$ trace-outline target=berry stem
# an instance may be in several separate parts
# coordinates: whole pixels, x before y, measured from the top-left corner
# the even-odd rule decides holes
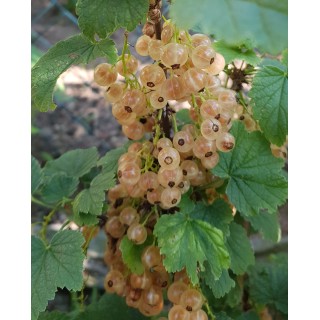
[[[172,119],[174,131],[175,134],[176,132],[177,134],[178,130],[176,119],[175,114],[173,114],[171,115]]]
[[[207,301],[206,301],[204,305],[207,311],[208,315],[211,320],[216,320],[216,318],[213,313]]]

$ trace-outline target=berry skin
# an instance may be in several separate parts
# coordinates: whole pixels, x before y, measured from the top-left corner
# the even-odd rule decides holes
[[[158,159],[160,166],[168,170],[173,170],[177,168],[179,166],[180,162],[180,157],[179,152],[175,149],[171,147],[165,147],[159,152],[158,157]]]
[[[159,89],[166,79],[165,73],[161,67],[155,64],[153,64],[145,67],[141,70],[140,77],[141,82],[143,86],[150,89],[155,90]]]
[[[160,56],[161,62],[166,66],[170,68],[177,69],[186,63],[188,59],[188,51],[186,47],[186,46],[176,43],[170,43],[164,46]]]
[[[94,71],[94,80],[98,85],[103,86],[109,86],[114,83],[117,79],[117,77],[118,75],[116,70],[114,70],[113,66],[107,63],[102,63],[97,66]]]
[[[147,232],[146,228],[142,225],[138,223],[134,223],[128,228],[127,233],[128,239],[135,243],[136,244],[140,244],[144,243],[147,238]]]

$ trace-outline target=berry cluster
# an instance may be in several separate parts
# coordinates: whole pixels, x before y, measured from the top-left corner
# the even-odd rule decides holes
[[[155,39],[145,34],[138,38],[135,47],[137,53],[142,56],[150,56],[155,63],[143,67],[137,77],[138,60],[129,53],[126,43],[121,57],[115,66],[105,63],[98,65],[94,72],[94,78],[97,84],[106,87],[105,97],[112,105],[112,113],[122,127],[123,133],[130,139],[135,141],[129,146],[128,151],[119,158],[117,176],[119,183],[108,192],[109,207],[105,229],[109,239],[105,255],[105,261],[110,269],[105,279],[105,290],[124,296],[129,306],[137,308],[146,316],[158,315],[163,308],[163,291],[168,288],[168,299],[174,304],[169,313],[169,320],[208,319],[207,315],[201,308],[204,301],[201,293],[190,285],[186,272],[178,272],[174,275],[168,274],[163,265],[159,248],[155,244],[146,247],[141,257],[141,261],[145,268],[143,275],[132,274],[124,264],[119,246],[124,236],[137,245],[145,243],[160,215],[176,208],[183,194],[198,187],[204,189],[213,181],[213,174],[209,171],[219,163],[219,155],[217,151],[228,152],[235,146],[235,139],[229,132],[233,120],[242,116],[244,110],[237,102],[235,91],[222,87],[218,75],[224,69],[225,63],[223,56],[213,50],[210,37],[203,34],[190,35],[187,31],[178,30],[170,21],[165,21],[160,39]],[[178,129],[173,105],[180,103],[187,107],[193,123],[183,125]],[[215,190],[207,187],[208,200],[215,195]],[[164,123],[169,120],[171,129],[167,130]]]

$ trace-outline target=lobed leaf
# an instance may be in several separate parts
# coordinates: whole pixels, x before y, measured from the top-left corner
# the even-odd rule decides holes
[[[74,177],[70,177],[63,173],[58,173],[51,176],[46,181],[42,190],[42,199],[47,203],[56,203],[68,197],[73,194],[76,190],[79,182],[78,178]]]
[[[286,140],[288,132],[288,78],[287,67],[277,62],[277,65],[264,65],[256,74],[253,80],[252,87],[249,94],[252,99],[253,107],[253,114],[255,119],[259,121],[259,124],[266,138],[272,143],[281,146]]]
[[[223,41],[219,41],[214,43],[213,42],[213,47],[218,53],[222,54],[225,60],[226,64],[228,64],[237,59],[246,61],[247,63],[255,66],[255,65],[259,64],[260,60],[261,60],[256,54],[253,50],[253,48],[246,43],[232,44],[228,44]]]
[[[53,93],[58,77],[73,65],[86,64],[99,57],[104,57],[112,64],[116,62],[117,56],[117,51],[114,42],[109,39],[99,41],[94,43],[90,41],[82,35],[76,35],[59,42],[45,53],[37,62],[32,69],[31,77],[32,89],[32,99],[36,108],[42,111],[54,110],[56,106],[53,102]]]
[[[238,224],[233,221],[230,225],[230,234],[226,240],[226,245],[230,255],[231,266],[230,267],[233,272],[238,275],[242,274],[246,271],[249,266],[254,264],[255,260],[253,250],[249,239],[244,228]]]
[[[44,171],[45,175],[52,175],[56,173],[64,173],[69,176],[78,178],[89,172],[93,167],[97,165],[98,156],[98,152],[96,148],[97,147],[93,147],[88,149],[77,149],[69,151],[65,153],[57,159],[48,161],[44,167]]]
[[[243,216],[251,216],[259,213],[260,209],[266,209],[271,212],[275,212],[278,206],[284,203],[287,197],[287,180],[282,170],[283,160],[274,157],[271,152],[269,143],[260,132],[256,132],[248,133],[241,122],[235,122],[230,132],[236,137],[236,143],[234,148],[231,152],[225,153],[220,152],[220,159],[219,164],[211,171],[216,175],[220,177],[229,179],[226,192],[230,200],[241,213]]]
[[[288,38],[288,4],[287,0],[227,0],[223,1],[219,0],[200,0],[195,3],[193,0],[175,0],[172,5],[170,13],[173,19],[180,28],[199,30],[206,34],[213,34],[219,39],[224,39],[225,42],[232,45],[251,39],[257,47],[263,51],[275,54],[280,53],[283,49],[287,48]]]
[[[32,320],[38,319],[38,313],[46,309],[48,300],[53,299],[57,288],[62,288],[66,287],[69,290],[80,290],[82,286],[83,280],[82,275],[84,255],[81,247],[84,242],[82,234],[76,231],[68,230],[63,230],[55,234],[48,246],[39,238],[32,236],[31,243],[32,254],[31,257],[31,284]]]
[[[90,187],[81,191],[74,200],[73,207],[73,213],[79,215],[79,213],[85,214],[96,215],[102,214],[101,213],[105,199],[105,191],[114,186],[115,185],[115,181],[113,172],[102,172],[93,179],[90,184]]]
[[[103,167],[103,170],[107,172],[113,172],[114,174],[117,172],[118,164],[118,160],[122,154],[126,153],[127,152],[127,148],[124,146],[108,151],[98,162],[98,165]]]
[[[279,242],[281,238],[281,229],[279,219],[279,214],[277,213],[272,213],[272,214],[266,211],[260,211],[257,215],[249,216],[245,216],[244,218],[249,221],[253,228],[261,233],[263,238],[275,242]]]
[[[161,252],[165,257],[163,263],[168,272],[175,272],[181,270],[185,267],[193,285],[199,282],[197,271],[199,267],[204,272],[204,262],[206,261],[215,280],[220,277],[223,270],[229,267],[230,263],[229,255],[223,239],[223,233],[218,229],[214,227],[207,222],[192,218],[181,213],[177,213],[174,215],[165,215],[161,216],[154,228],[154,234],[156,235]]]
[[[103,39],[116,30],[122,27],[129,31],[133,31],[139,23],[145,22],[149,6],[149,0],[137,0],[133,1],[127,0],[79,0],[77,3],[76,10],[78,17],[79,26],[84,35],[88,37],[89,39],[94,40],[96,35]]]

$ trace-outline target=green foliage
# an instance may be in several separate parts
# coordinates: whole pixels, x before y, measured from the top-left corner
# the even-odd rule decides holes
[[[254,311],[251,310],[242,314],[238,317],[237,316],[236,320],[259,320],[260,318],[258,314]]]
[[[81,35],[76,35],[59,42],[40,58],[32,69],[31,77],[32,89],[32,97],[34,106],[41,111],[46,111],[55,109],[55,105],[52,101],[53,92],[57,80],[59,76],[73,65],[88,63],[98,57],[106,57],[110,63],[114,63],[117,58],[117,53],[113,40],[108,39],[93,43]]]
[[[263,238],[271,241],[276,242],[280,241],[281,237],[281,231],[279,219],[279,214],[277,213],[270,214],[269,212],[265,211],[260,211],[257,215],[244,217],[245,219],[249,221],[254,229],[262,234]]]
[[[217,298],[221,298],[233,288],[235,287],[235,283],[233,279],[229,276],[229,274],[227,270],[223,270],[221,276],[218,280],[214,279],[213,275],[210,272],[208,267],[202,275],[205,280],[206,284],[209,286],[212,291],[213,295]]]
[[[211,205],[207,205],[203,203],[198,203],[190,216],[193,218],[201,220],[206,221],[216,228],[221,230],[225,236],[229,234],[229,225],[233,218],[231,209],[225,201],[221,199],[217,199]]]
[[[153,243],[153,238],[152,236],[148,236],[147,240],[142,244],[141,245],[137,245],[130,241],[127,236],[124,236],[122,240],[120,245],[120,249],[122,253],[123,260],[124,262],[133,273],[141,275],[144,271],[144,267],[142,263],[141,258],[142,253],[145,248]]]
[[[219,313],[215,313],[215,319],[218,320],[235,320],[231,318],[224,312],[217,312]]]
[[[287,0],[254,0],[250,1],[242,0],[227,0],[223,1],[217,0],[201,0],[196,3],[196,8],[193,0],[175,0],[172,5],[171,15],[179,27],[186,29],[195,29],[207,34],[212,34],[216,35],[218,39],[222,39],[227,43],[233,45],[251,39],[257,47],[263,51],[276,54],[287,48],[288,28],[288,7]]]
[[[44,312],[40,313],[38,320],[72,320],[72,317],[68,314],[57,311],[52,311],[54,312]]]
[[[260,132],[256,132],[248,133],[241,122],[235,122],[230,132],[236,137],[236,144],[233,150],[227,153],[220,153],[220,160],[218,165],[213,169],[213,173],[218,176],[229,180],[226,192],[230,200],[235,206],[244,216],[248,216],[258,214],[261,209],[266,209],[271,212],[275,212],[278,206],[285,202],[287,195],[287,181],[282,170],[283,160],[274,157],[271,152],[269,143]]]
[[[127,148],[124,146],[117,148],[107,152],[98,162],[98,165],[103,167],[103,170],[109,172],[113,172],[114,174],[117,172],[118,164],[118,160],[123,153],[127,152]]]
[[[31,194],[34,194],[37,190],[41,184],[43,179],[43,175],[42,170],[38,161],[32,155],[31,157]]]
[[[236,274],[243,274],[247,270],[248,266],[254,264],[254,254],[249,240],[246,233],[245,229],[241,226],[234,222],[230,223],[230,234],[227,238],[226,244],[230,255],[231,263],[230,269]]]
[[[51,175],[57,173],[64,173],[69,176],[78,178],[89,172],[97,163],[98,157],[98,153],[96,147],[94,147],[87,149],[78,149],[69,151],[65,153],[57,159],[53,160],[47,162],[44,168],[44,175]]]
[[[114,174],[109,172],[102,172],[91,181],[89,188],[81,191],[76,197],[73,204],[73,212],[76,214],[82,213],[86,213],[92,215],[97,215],[101,214],[101,213],[105,199],[105,191],[114,186],[115,185]]]
[[[32,266],[31,271],[31,282],[32,288],[31,292],[32,308],[32,320],[37,319],[39,313],[45,309],[48,301],[54,298],[54,295],[58,287],[63,288],[65,287],[69,290],[80,290],[82,286],[82,274],[84,255],[81,247],[84,242],[83,236],[78,232],[70,230],[63,230],[54,235],[49,245],[47,245],[39,238],[32,236],[31,247],[32,251],[31,262]]]
[[[288,313],[288,267],[287,256],[285,255],[281,257],[272,259],[268,262],[261,262],[249,271],[249,291],[252,301],[259,304],[274,306],[278,310],[286,314]]]
[[[253,110],[254,118],[257,119],[262,130],[267,139],[274,144],[280,146],[285,142],[288,131],[288,71],[286,66],[279,63],[275,66],[273,61],[273,65],[268,65],[264,64],[262,68],[258,71],[253,80],[252,89],[249,94],[252,99],[253,104]]]
[[[158,239],[158,244],[161,249],[161,254],[165,255],[164,265],[169,272],[175,272],[185,268],[193,284],[198,284],[197,267],[204,271],[204,262],[208,261],[208,267],[214,278],[217,279],[221,276],[222,270],[228,268],[230,263],[229,255],[223,240],[223,235],[221,231],[208,223],[197,219],[193,219],[189,216],[181,213],[177,213],[174,215],[164,215],[158,220],[154,230],[154,233]]]
[[[191,124],[192,122],[192,121],[189,114],[189,110],[187,109],[180,109],[175,115],[177,121],[178,127],[181,127],[186,124]]]
[[[138,310],[131,308],[126,305],[125,299],[114,294],[104,294],[99,301],[91,304],[86,308],[84,312],[80,313],[74,320],[129,320],[146,320],[151,318],[144,317]]]
[[[84,35],[94,42],[96,35],[103,39],[105,38],[116,30],[122,27],[132,32],[140,22],[141,23],[145,21],[149,6],[149,0],[137,0],[133,1],[127,0],[79,0],[77,3],[76,11],[79,17],[78,20],[79,26]]]
[[[42,199],[47,203],[56,203],[68,197],[73,194],[76,190],[78,186],[79,180],[75,177],[70,177],[63,173],[58,173],[51,176],[46,182],[42,190]]]
[[[230,63],[236,59],[243,60],[252,65],[257,65],[260,61],[260,59],[253,50],[252,46],[247,42],[248,43],[232,44],[233,45],[228,44],[223,41],[218,41],[213,44],[213,47],[216,51],[224,56],[226,64]]]

